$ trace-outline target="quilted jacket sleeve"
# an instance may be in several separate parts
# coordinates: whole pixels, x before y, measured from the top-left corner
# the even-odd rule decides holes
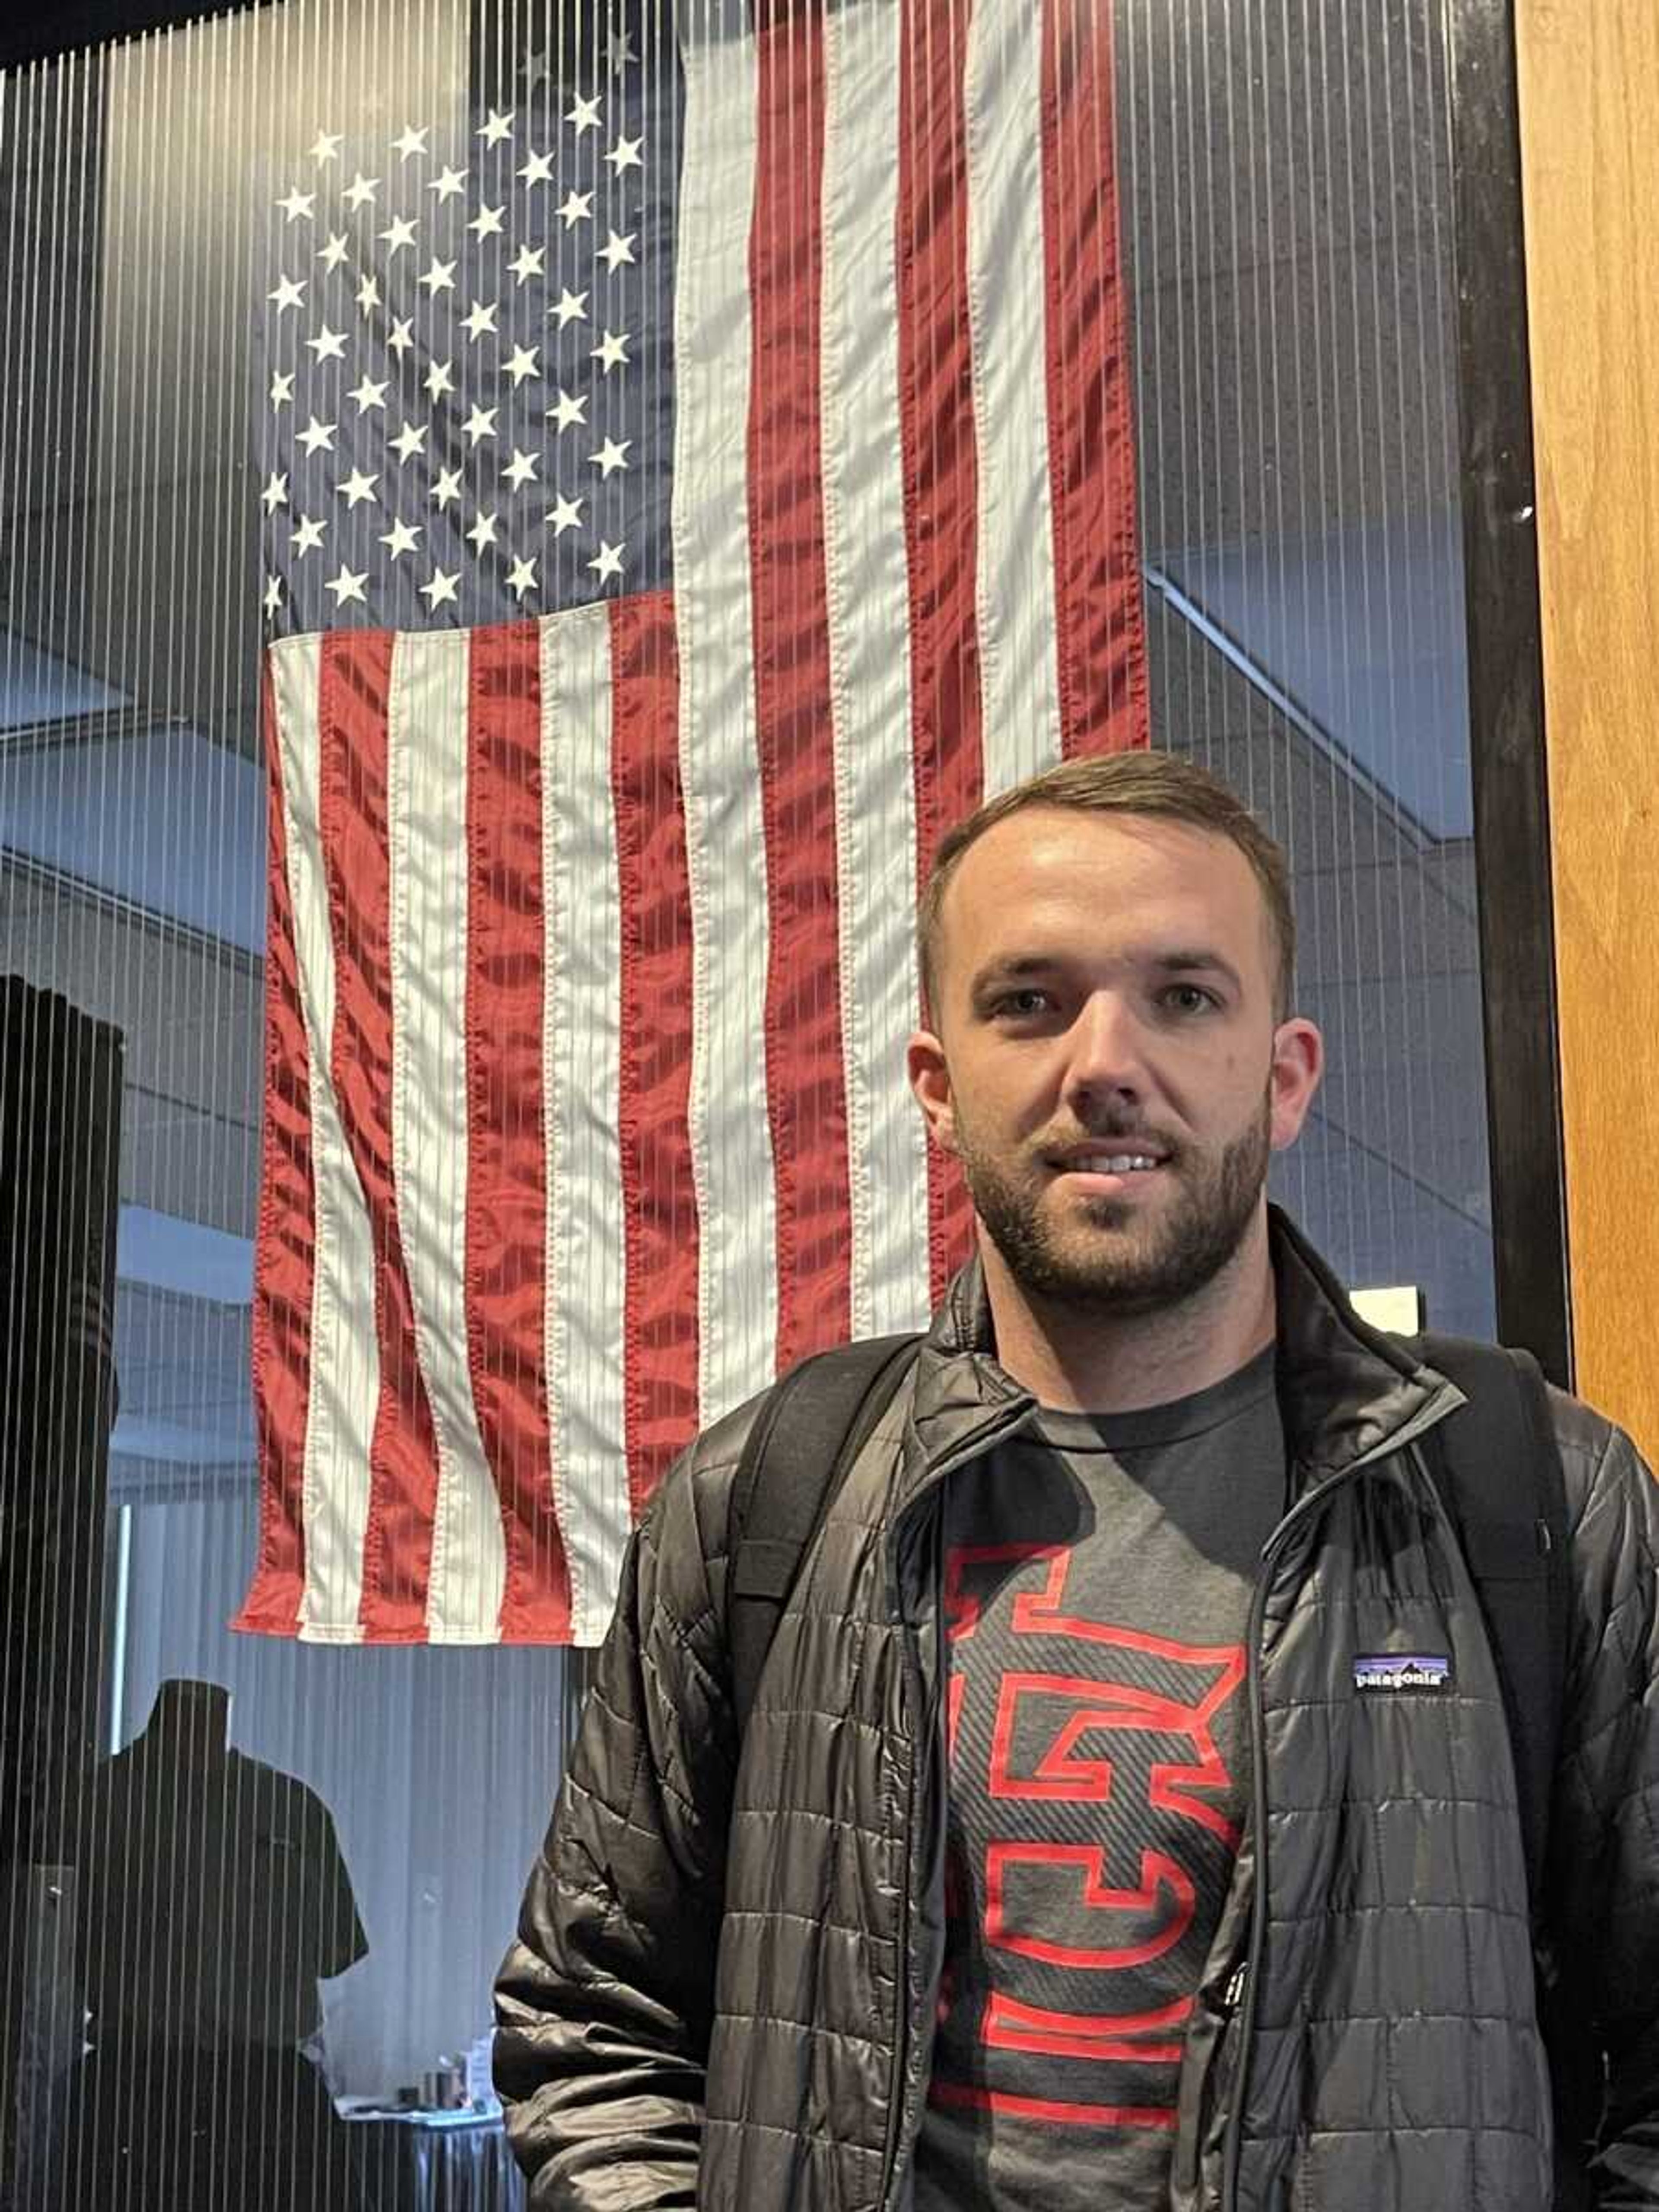
[[[1576,2025],[1589,2048],[1606,2053],[1608,2098],[1601,2142],[1590,2169],[1598,2212],[1659,2212],[1659,1490],[1627,1436],[1579,1407],[1562,1438],[1570,1504],[1580,1502],[1571,1551],[1576,1601],[1570,1638],[1561,1759],[1551,1832],[1554,1948],[1575,1966],[1583,2008]]]
[[[629,1550],[616,1613],[497,1987],[495,2072],[514,2152],[528,2177],[532,2212],[632,2212],[694,2206],[735,1746],[725,1673],[723,1534],[710,1531],[726,1491],[701,1446],[670,1474]]]

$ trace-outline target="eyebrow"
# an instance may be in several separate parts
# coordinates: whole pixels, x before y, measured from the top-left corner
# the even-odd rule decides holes
[[[1243,996],[1243,983],[1235,966],[1221,952],[1205,947],[1180,947],[1154,954],[1139,963],[1161,975],[1181,975],[1199,973],[1216,973],[1225,979]],[[975,1000],[997,985],[1050,974],[1066,964],[1063,957],[1034,953],[994,959],[974,978],[970,988]]]
[[[1176,950],[1155,956],[1151,963],[1155,969],[1166,974],[1182,974],[1194,972],[1214,972],[1222,975],[1242,994],[1243,987],[1242,979],[1233,964],[1218,951],[1206,948]]]

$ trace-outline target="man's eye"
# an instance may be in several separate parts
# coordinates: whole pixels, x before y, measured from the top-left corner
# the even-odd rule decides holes
[[[1173,987],[1164,994],[1167,999],[1182,999],[1191,1001],[1198,1001],[1197,1006],[1188,1006],[1179,1011],[1199,1011],[1206,1007],[1216,1007],[1219,1003],[1212,993],[1198,986],[1183,985]]]
[[[997,1011],[1012,1015],[1016,1018],[1029,1018],[1042,1011],[1047,1005],[1048,994],[1044,991],[1034,988],[1004,994],[997,1003]]]

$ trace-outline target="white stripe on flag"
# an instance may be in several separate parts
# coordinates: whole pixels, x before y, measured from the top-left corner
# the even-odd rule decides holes
[[[306,1026],[315,1212],[311,1342],[302,1481],[305,1579],[299,1615],[300,1633],[308,1640],[355,1644],[362,1591],[362,1565],[370,1493],[370,1449],[380,1389],[379,1348],[375,1328],[362,1319],[376,1265],[368,1209],[344,1135],[331,1075],[337,975],[320,828],[320,638],[305,635],[276,643],[270,657],[282,766],[288,868],[301,998]]]
[[[750,376],[748,222],[755,191],[757,63],[752,36],[727,36],[718,26],[708,44],[688,40],[676,314],[677,427],[672,524],[677,623],[681,652],[680,755],[694,948],[694,1037],[689,1127],[700,1224],[700,1419],[705,1426],[770,1379],[775,1357],[778,1294],[775,1181],[767,1098],[764,1017],[769,951],[767,867],[757,736],[746,464]]]
[[[983,791],[987,799],[1060,758],[1060,746],[1054,546],[1048,466],[1041,141],[1041,40],[1045,11],[1036,0],[976,0],[969,29],[965,97],[969,181],[969,295],[980,494],[977,594],[982,694]]]
[[[573,1638],[580,1645],[602,1641],[614,1601],[629,1528],[623,1382],[625,1281],[622,1156],[617,1126],[622,1055],[617,980],[622,964],[620,887],[611,800],[611,678],[608,609],[598,605],[544,620],[541,627],[543,866],[545,947],[545,1090],[549,1150],[547,1376],[556,1504],[569,1565]]]
[[[462,631],[398,635],[394,645],[387,738],[387,791],[392,1059],[392,1134],[398,1227],[411,1303],[416,1351],[431,1411],[438,1465],[427,1613],[428,1638],[435,1644],[489,1640],[496,1634],[507,1567],[500,1508],[472,1401],[465,1297],[468,1146],[466,1006],[469,866],[467,841],[468,636]]]
[[[929,1309],[926,1132],[904,1079],[903,1049],[920,1005],[913,918],[917,872],[895,253],[902,13],[885,0],[867,0],[824,17],[826,136],[823,198],[822,450],[837,809],[840,951],[850,1184],[852,1334],[878,1334],[921,1325]]]

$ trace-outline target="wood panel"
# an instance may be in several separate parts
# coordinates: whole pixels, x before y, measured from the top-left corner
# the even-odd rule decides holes
[[[1650,1457],[1659,1457],[1659,1212],[1651,1182],[1659,1149],[1659,684],[1656,680],[1656,605],[1659,603],[1659,8],[1653,0],[1515,0],[1538,502],[1538,521],[1576,1381],[1578,1393],[1627,1427]]]

